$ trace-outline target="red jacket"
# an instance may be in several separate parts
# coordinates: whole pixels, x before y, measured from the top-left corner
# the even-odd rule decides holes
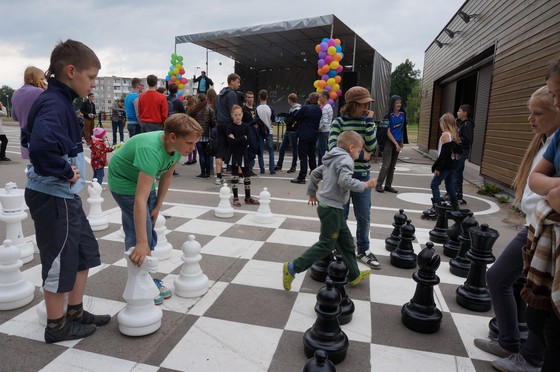
[[[166,96],[154,90],[148,90],[140,95],[138,103],[138,117],[139,121],[143,122],[159,124],[163,126],[164,121],[168,118],[168,108]]]

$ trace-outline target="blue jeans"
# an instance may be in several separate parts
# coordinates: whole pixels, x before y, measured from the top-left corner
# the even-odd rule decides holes
[[[297,135],[295,131],[285,131],[283,139],[279,151],[279,157],[278,161],[276,165],[280,170],[282,167],[286,149],[289,143],[292,150],[292,163],[291,168],[296,168],[297,166],[298,149],[297,148]]]
[[[213,163],[212,158],[212,156],[208,155],[206,152],[206,148],[208,144],[208,142],[197,142],[196,146],[198,151],[200,163],[201,174],[206,175],[210,175],[212,168]]]
[[[141,133],[141,129],[139,124],[135,123],[129,123],[127,126],[129,133],[129,138],[132,138],[134,135],[139,134]]]
[[[458,167],[455,171],[456,187],[456,191],[458,198],[459,199],[463,199],[463,174],[465,166],[465,162],[469,157],[470,150],[468,149],[463,148],[462,151],[463,151],[460,157]]]
[[[371,198],[371,189],[366,189],[363,193],[350,191],[350,200],[344,207],[344,216],[347,220],[349,213],[350,201],[353,205],[354,213],[357,223],[356,237],[357,243],[357,254],[364,253],[370,248],[370,220]],[[357,172],[352,177],[363,182],[367,182],[370,178],[370,171],[366,172]]]
[[[112,128],[113,136],[112,134],[113,140],[113,145],[116,145],[117,141],[116,142],[117,134],[117,129],[118,129],[120,137],[120,142],[124,142],[124,125],[122,120],[118,121],[112,121]]]
[[[93,178],[96,178],[98,183],[101,185],[103,181],[104,175],[104,168],[99,168],[101,169],[95,170],[93,172]]]
[[[264,142],[266,141],[267,146],[269,155],[269,171],[274,173],[274,147],[273,136],[274,135],[270,134],[265,137],[259,136],[259,152],[258,156],[259,166],[262,173],[265,169],[264,158]]]
[[[112,192],[113,197],[121,209],[123,230],[125,234],[125,251],[135,246],[136,242],[136,234],[134,224],[133,210],[134,210],[135,195],[123,195]],[[150,213],[154,209],[156,201],[156,191],[154,190],[150,192],[147,203],[146,224],[147,238],[150,249],[153,250],[157,243],[157,235],[154,229],[154,223],[156,222],[151,220]]]
[[[318,164],[319,166],[322,165],[322,158],[327,151],[328,146],[328,142],[329,132],[320,132],[317,141],[316,150],[317,148]]]
[[[456,191],[455,170],[449,170],[445,171],[441,171],[439,176],[434,176],[431,182],[430,186],[432,191],[433,201],[434,203],[438,203],[441,201],[441,197],[439,187],[442,181],[446,182],[445,183],[446,190],[451,200],[451,204],[455,206],[458,205],[458,201]]]

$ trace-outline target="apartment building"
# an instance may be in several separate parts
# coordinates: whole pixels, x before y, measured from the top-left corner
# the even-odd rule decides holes
[[[104,112],[110,115],[110,110],[115,100],[123,98],[132,91],[131,82],[132,78],[128,77],[107,76],[105,77],[96,77],[96,88],[92,90],[95,96],[94,102],[98,112]],[[158,79],[158,87],[162,86],[165,87],[165,79]]]

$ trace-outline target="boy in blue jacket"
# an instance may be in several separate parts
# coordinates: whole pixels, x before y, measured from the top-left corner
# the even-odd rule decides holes
[[[41,259],[44,296],[47,315],[47,325],[45,331],[45,342],[50,343],[82,338],[94,334],[96,327],[109,323],[110,315],[95,315],[83,310],[83,297],[89,269],[100,265],[99,247],[84,212],[79,194],[86,180],[84,156],[79,123],[72,104],[76,97],[86,97],[95,86],[95,80],[101,66],[98,58],[90,48],[80,42],[69,39],[56,45],[51,55],[49,67],[45,75],[48,79],[48,89],[37,98],[30,111],[27,125],[24,131],[22,142],[29,150],[31,164],[27,168],[28,181],[25,192],[25,199],[35,226],[36,237]],[[66,315],[63,308],[66,294],[68,298]]]
[[[283,270],[283,288],[289,292],[296,273],[304,272],[316,261],[327,257],[335,248],[349,270],[348,277],[350,286],[356,285],[371,274],[370,270],[359,271],[355,254],[355,246],[353,237],[347,225],[343,210],[345,204],[349,201],[350,191],[363,192],[376,186],[376,179],[371,179],[366,182],[361,181],[352,177],[354,172],[354,161],[359,157],[364,145],[364,139],[355,131],[344,131],[338,137],[336,146],[324,156],[322,165],[312,171],[308,188],[309,204],[314,206],[318,204],[317,210],[321,223],[320,240],[294,261],[284,263]],[[321,190],[318,191],[318,183],[322,180]]]

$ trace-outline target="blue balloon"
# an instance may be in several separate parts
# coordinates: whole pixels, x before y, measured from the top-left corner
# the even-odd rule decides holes
[[[181,89],[182,90],[178,90],[178,96],[184,95],[183,94],[183,90]]]
[[[176,77],[179,81],[182,77],[182,75],[181,74],[177,74]]]
[[[324,38],[323,37],[322,42],[328,43],[329,39],[328,38]]]
[[[172,71],[177,67],[175,65],[171,65],[169,69],[171,71]]]
[[[171,79],[171,78],[168,74],[166,77],[166,81],[170,81]]]
[[[336,45],[335,48],[336,52],[340,53],[342,51],[342,47],[340,45]]]
[[[328,76],[332,78],[337,75],[337,71],[332,69],[328,72]]]

